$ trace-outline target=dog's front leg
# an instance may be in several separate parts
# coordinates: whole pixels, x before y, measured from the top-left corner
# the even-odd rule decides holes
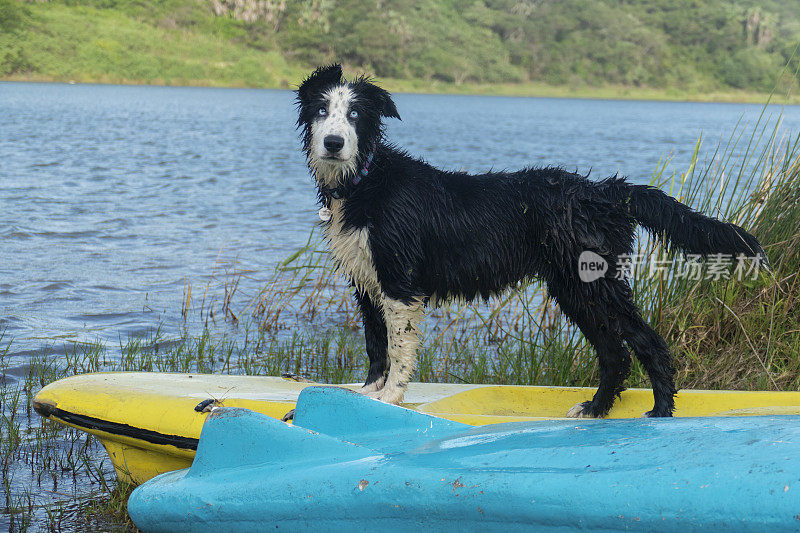
[[[422,305],[420,301],[416,300],[408,304],[384,296],[382,303],[383,313],[386,325],[390,366],[384,387],[378,391],[367,395],[388,403],[398,404],[402,401],[404,394],[416,365],[416,350],[419,342],[418,331],[419,323],[422,317]]]
[[[369,368],[366,381],[360,392],[364,394],[381,390],[385,383],[390,364],[387,351],[388,343],[386,326],[382,310],[372,300],[368,295],[355,291],[355,297],[360,307],[362,314],[365,336],[366,351],[369,359]]]

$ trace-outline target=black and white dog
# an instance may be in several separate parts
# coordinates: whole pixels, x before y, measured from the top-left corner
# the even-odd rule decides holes
[[[615,274],[618,256],[631,253],[637,224],[670,240],[679,249],[696,254],[744,254],[766,263],[766,257],[756,238],[737,226],[704,216],[653,187],[631,184],[617,176],[596,183],[559,168],[535,168],[477,175],[439,170],[383,141],[383,118],[401,118],[389,93],[363,77],[347,82],[339,65],[318,68],[297,88],[298,125],[310,170],[316,179],[327,241],[341,271],[351,280],[362,312],[370,366],[363,393],[386,402],[399,404],[414,370],[423,305],[453,299],[488,298],[525,279],[542,278],[550,294],[595,349],[599,361],[600,385],[592,400],[578,404],[566,414],[571,417],[601,417],[608,413],[630,370],[630,348],[646,369],[653,387],[655,406],[646,416],[671,416],[674,408],[674,372],[665,341],[641,318],[628,283]],[[610,265],[605,275],[587,283],[579,277],[579,256],[588,250]]]

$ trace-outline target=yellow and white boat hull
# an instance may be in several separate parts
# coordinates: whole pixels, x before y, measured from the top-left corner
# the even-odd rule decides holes
[[[197,412],[194,407],[206,400],[213,400],[215,405],[245,408],[279,419],[294,407],[301,390],[317,383],[303,383],[278,377],[124,372],[77,375],[57,381],[43,388],[34,398],[34,407],[42,416],[97,436],[106,448],[121,480],[139,484],[161,473],[190,466],[208,412]],[[428,414],[473,425],[560,418],[575,404],[590,399],[594,393],[594,388],[410,383],[403,406]],[[752,392],[684,390],[677,395],[675,416],[686,417],[800,414],[800,392]],[[629,389],[616,403],[608,418],[638,418],[652,407],[653,397],[650,389]],[[349,384],[342,387],[357,390],[361,384]]]

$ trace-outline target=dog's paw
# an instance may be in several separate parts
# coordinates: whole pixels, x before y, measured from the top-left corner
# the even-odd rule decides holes
[[[362,386],[362,388],[358,390],[359,393],[367,395],[377,392],[381,389],[377,387],[377,382],[370,383],[372,384]]]
[[[365,393],[369,397],[390,404],[399,405],[403,399],[404,391],[401,389],[393,387],[385,387],[382,389],[377,391]]]
[[[574,406],[567,412],[566,417],[569,418],[597,418],[595,415],[591,414],[590,409],[591,402],[589,401],[579,403]]]
[[[653,410],[646,412],[642,414],[642,418],[651,418],[672,417],[672,413],[667,410],[661,412],[657,412],[654,408]]]
[[[385,377],[382,377],[377,380],[371,383],[365,385],[358,391],[363,394],[367,394],[379,391],[383,389],[385,382]]]

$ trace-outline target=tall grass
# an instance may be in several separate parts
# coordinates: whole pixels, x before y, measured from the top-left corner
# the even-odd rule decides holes
[[[655,170],[651,181],[695,209],[745,227],[762,241],[774,270],[739,280],[735,266],[718,276],[701,269],[700,279],[689,279],[680,273],[687,265],[684,257],[676,254],[664,243],[645,234],[638,238],[635,253],[643,262],[631,285],[644,317],[668,340],[676,361],[678,385],[685,388],[795,389],[800,383],[800,320],[797,316],[800,209],[797,205],[800,182],[800,137],[778,138],[780,116],[771,119],[763,113],[751,127],[740,123],[728,139],[722,141],[701,161],[702,139],[698,140],[687,171],[664,176],[667,160]],[[578,330],[564,319],[540,282],[535,280],[519,285],[505,295],[486,302],[454,303],[432,311],[424,324],[418,371],[419,380],[542,385],[593,385],[597,373],[594,354]],[[254,319],[262,332],[276,332],[285,330],[356,332],[359,326],[358,312],[346,281],[338,276],[319,231],[313,231],[307,244],[279,265],[263,289],[241,311]],[[636,363],[629,384],[644,387],[649,381]],[[326,379],[314,366],[300,368],[314,377]]]
[[[776,140],[774,130],[763,127],[761,136],[766,139],[763,148],[754,149],[755,143],[748,146],[744,162],[728,170],[723,164],[715,166],[712,176],[701,176],[698,182],[719,182],[720,197],[730,199],[723,203],[717,202],[712,208],[749,229],[761,240],[772,263],[773,271],[756,280],[742,283],[735,280],[713,283],[707,280],[692,284],[676,284],[672,296],[663,307],[660,328],[670,339],[683,366],[680,373],[685,387],[797,390],[800,385],[800,288],[797,281],[800,261],[800,137]],[[708,205],[708,194],[697,194]]]

